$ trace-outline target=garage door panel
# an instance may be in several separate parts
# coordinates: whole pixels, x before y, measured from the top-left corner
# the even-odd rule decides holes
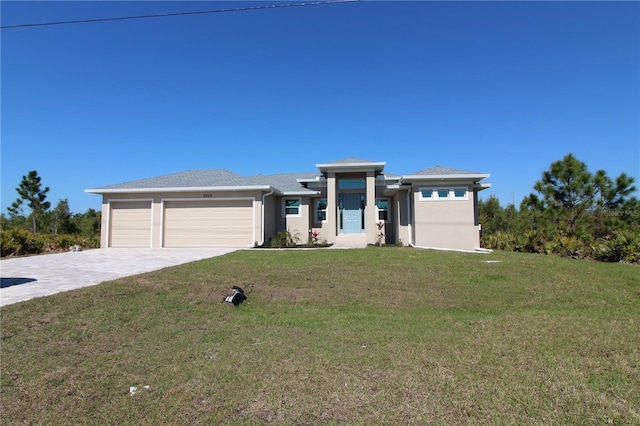
[[[110,218],[110,240],[109,247],[150,247],[151,229],[151,201],[141,201],[139,202],[115,202],[111,203]]]
[[[228,246],[247,246],[253,244],[253,200],[215,200],[213,201],[170,201],[165,203],[164,220],[164,247],[205,247]]]

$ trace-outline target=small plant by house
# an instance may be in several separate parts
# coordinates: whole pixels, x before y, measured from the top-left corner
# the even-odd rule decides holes
[[[299,244],[300,238],[300,232],[293,232],[289,229],[278,231],[275,237],[271,242],[271,247],[282,248],[288,248],[295,247]]]

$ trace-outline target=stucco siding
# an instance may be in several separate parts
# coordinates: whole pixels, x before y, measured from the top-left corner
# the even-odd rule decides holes
[[[310,221],[310,204],[313,200],[309,197],[297,196],[286,196],[282,197],[277,197],[276,205],[277,209],[275,213],[277,218],[276,234],[281,231],[286,230],[290,232],[292,236],[297,237],[300,244],[306,244],[309,236],[309,231],[312,227]],[[286,200],[295,200],[299,200],[298,211],[296,214],[287,214]]]
[[[473,250],[479,247],[479,229],[475,222],[475,217],[473,191],[465,200],[449,200],[429,201],[421,200],[420,191],[415,191],[413,195],[414,215],[414,244],[418,246],[467,250]]]

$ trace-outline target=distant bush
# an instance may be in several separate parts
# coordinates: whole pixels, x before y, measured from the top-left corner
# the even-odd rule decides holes
[[[627,231],[616,231],[612,235],[599,239],[593,247],[593,255],[596,260],[612,262],[640,263],[640,233],[634,233]]]
[[[19,229],[0,230],[0,256],[5,257],[20,256],[34,254],[58,252],[68,251],[73,245],[79,245],[87,249],[100,247],[100,236],[86,237],[79,235],[55,234],[41,234]]]
[[[609,262],[640,263],[640,233],[629,231],[616,231],[606,237],[595,239],[591,235],[571,236],[562,234],[548,235],[540,231],[532,230],[520,234],[498,231],[492,234],[483,235],[481,239],[481,246],[489,249],[542,254],[555,254],[560,256]]]

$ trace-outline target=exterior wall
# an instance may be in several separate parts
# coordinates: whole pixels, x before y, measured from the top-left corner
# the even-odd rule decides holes
[[[389,201],[388,212],[388,218],[385,222],[385,225],[382,231],[384,234],[383,244],[396,244],[398,232],[397,227],[398,216],[397,209],[397,205],[394,201],[397,196],[388,196],[384,195],[385,189],[385,185],[379,185],[375,187],[375,198],[372,204],[374,212],[374,226],[372,227],[374,231],[374,239],[373,243],[377,243],[377,236],[379,232],[376,224],[379,222],[377,214],[376,203],[376,199],[385,199]]]
[[[109,207],[107,196],[103,195],[102,200],[101,228],[100,239],[100,248],[108,248],[109,235],[108,231],[109,229],[109,219],[108,215]]]
[[[305,244],[309,238],[310,220],[310,209],[313,209],[312,204],[313,202],[311,198],[302,196],[285,196],[283,197],[276,197],[276,208],[275,212],[276,220],[276,232],[269,237],[273,239],[278,232],[284,230],[288,230],[292,236],[298,236],[300,244]],[[284,199],[300,198],[299,214],[295,216],[285,214]],[[267,238],[264,244],[269,244],[269,239]],[[264,212],[268,215],[270,213]]]
[[[264,207],[264,235],[256,241],[264,245],[268,245],[269,241],[277,234],[277,228],[280,211],[278,207],[279,198],[274,195],[270,195],[265,198]],[[261,240],[263,236],[265,240]]]
[[[479,247],[479,228],[476,224],[474,200],[474,190],[467,186],[467,200],[440,200],[424,201],[420,199],[420,187],[414,186],[412,194],[414,234],[414,245],[421,247],[429,247],[468,250],[473,250]],[[460,184],[455,187],[460,188]]]
[[[409,224],[408,195],[408,191],[398,191],[393,198],[393,210],[396,215],[394,218],[395,220],[394,227],[396,230],[396,238],[395,243],[400,243],[401,241],[404,245],[408,245],[411,241],[409,234],[410,227]]]
[[[319,232],[319,242],[325,241],[328,243],[334,241],[335,236],[335,232],[332,233],[332,229],[329,223],[329,211],[332,207],[329,203],[327,194],[328,190],[327,187],[313,187],[309,186],[309,189],[320,191],[320,195],[316,198],[310,199],[309,212],[309,219],[310,229]],[[321,200],[323,199],[327,200],[327,220],[318,222],[316,212],[316,200]]]
[[[103,195],[102,210],[101,235],[101,247],[105,248],[109,247],[109,239],[110,231],[109,227],[110,215],[110,203],[119,201],[134,200],[151,200],[152,217],[151,242],[151,248],[162,248],[163,213],[164,205],[164,201],[177,200],[190,200],[199,201],[206,200],[248,198],[253,199],[253,218],[252,231],[255,241],[259,241],[262,237],[262,193],[258,191],[237,192],[231,191],[213,193],[193,192],[144,193],[122,194],[109,194]]]

